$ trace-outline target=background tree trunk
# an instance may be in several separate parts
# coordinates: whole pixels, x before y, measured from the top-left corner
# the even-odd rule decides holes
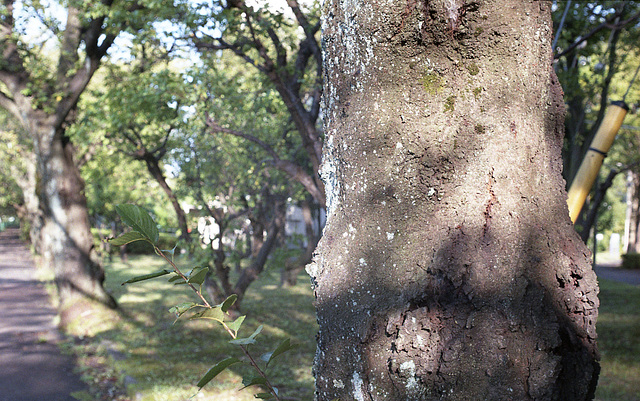
[[[76,3],[68,5],[65,28],[59,32],[59,50],[58,61],[49,73],[57,79],[47,79],[31,72],[26,66],[25,57],[34,57],[33,62],[45,62],[36,58],[37,54],[24,51],[14,24],[22,19],[14,19],[14,0],[4,1],[2,28],[0,32],[0,46],[3,50],[0,65],[0,80],[6,90],[0,91],[0,105],[15,117],[25,129],[32,141],[37,165],[35,190],[38,200],[39,214],[34,214],[35,222],[31,233],[33,241],[42,254],[45,267],[51,268],[54,272],[60,300],[62,325],[72,318],[76,311],[86,309],[85,302],[74,302],[89,299],[96,300],[110,307],[116,307],[115,300],[103,289],[104,271],[95,251],[89,223],[86,199],[84,193],[84,183],[74,159],[74,149],[64,130],[73,122],[78,100],[115,38],[114,34],[103,32],[105,16],[86,21]],[[72,304],[78,308],[67,308]]]
[[[84,183],[73,159],[73,146],[65,139],[63,130],[55,127],[52,116],[39,116],[34,114],[29,120],[33,122],[31,128],[35,143],[38,166],[38,175],[37,189],[43,220],[41,237],[44,242],[43,255],[45,265],[53,268],[61,306],[61,325],[67,324],[67,318],[72,318],[73,311],[69,309],[70,317],[65,312],[67,307],[84,298],[96,300],[110,307],[116,307],[115,300],[103,289],[104,272],[95,250],[88,217],[86,199],[84,195]]]
[[[294,286],[297,282],[297,276],[304,268],[308,264],[312,261],[313,255],[319,240],[319,236],[314,229],[314,224],[313,213],[311,209],[311,204],[309,200],[304,200],[299,205],[301,209],[303,218],[305,224],[306,246],[303,253],[302,253],[296,258],[288,259],[281,271],[281,277],[280,286]]]
[[[25,202],[21,218],[25,219],[29,226],[29,234],[34,251],[42,257],[42,266],[52,270],[55,276],[61,308],[61,324],[65,325],[76,312],[68,307],[83,297],[98,301],[110,307],[116,307],[114,299],[103,290],[104,272],[95,250],[89,222],[84,194],[84,184],[74,160],[74,148],[64,135],[65,130],[55,125],[59,117],[46,114],[38,110],[25,111],[24,128],[33,142],[34,150],[26,153],[24,163],[27,168],[23,177],[16,172],[17,181],[23,192]],[[78,304],[81,310],[84,305]]]
[[[392,2],[331,0],[324,5],[326,147],[322,169],[328,201],[328,220],[315,260],[308,268],[314,284],[320,330],[314,368],[317,400],[584,400],[593,398],[599,370],[595,328],[598,303],[596,278],[590,266],[589,252],[574,230],[568,216],[561,161],[564,108],[561,89],[551,67],[551,2],[527,0],[441,0]]]
[[[179,202],[174,192],[167,182],[160,164],[159,158],[155,156],[150,152],[146,151],[139,159],[144,161],[150,174],[158,183],[169,199],[176,214],[178,225],[181,231],[180,238],[188,244],[192,242],[192,240],[187,222],[186,214]]]
[[[640,176],[632,170],[629,170],[627,174],[627,182],[626,201],[627,205],[625,217],[625,224],[624,253],[637,253],[640,248],[638,242],[639,240],[638,231],[640,219],[639,218],[639,209],[640,211],[638,195],[640,187]]]

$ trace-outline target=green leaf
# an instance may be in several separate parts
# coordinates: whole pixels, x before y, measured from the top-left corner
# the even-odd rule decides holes
[[[231,357],[223,360],[219,362],[207,371],[207,372],[200,380],[196,385],[201,389],[221,372],[231,365],[236,363],[241,362],[238,358]]]
[[[234,339],[229,341],[229,343],[236,345],[248,345],[252,344],[256,342],[255,339],[249,338],[242,338],[238,339]]]
[[[75,391],[70,394],[75,400],[82,401],[91,401],[95,400],[95,396],[90,394],[86,391]]]
[[[140,233],[148,239],[154,246],[158,241],[159,234],[155,223],[147,211],[135,205],[127,204],[120,204],[115,207],[117,212],[120,216],[125,224],[129,226],[134,230]]]
[[[172,270],[164,269],[163,270],[156,272],[144,275],[134,277],[126,281],[121,284],[122,285],[133,283],[145,280],[156,278],[173,272]]]
[[[188,279],[188,283],[193,284],[202,285],[209,270],[208,267],[202,267],[194,270]]]
[[[222,311],[226,313],[231,306],[235,303],[238,297],[237,294],[233,294],[228,297],[227,298],[220,306],[222,310]]]
[[[236,333],[237,333],[243,322],[246,317],[246,315],[245,315],[238,317],[236,320],[231,323],[230,323],[227,325],[230,329]]]
[[[296,344],[291,345],[289,337],[279,344],[279,346],[272,352],[263,354],[261,357],[262,360],[266,362],[266,366],[275,358],[280,355],[294,348],[299,346]]]
[[[271,399],[275,397],[270,393],[258,393],[254,395],[255,398],[262,399]]]
[[[175,284],[184,284],[185,282],[183,278],[179,275],[175,274],[177,275],[175,275],[168,279],[168,282],[174,282],[179,281],[179,282]]]
[[[131,231],[126,233],[125,233],[116,238],[107,240],[111,245],[116,246],[122,246],[135,241],[142,240],[149,241],[146,237],[140,233],[136,231]]]
[[[214,307],[208,308],[203,311],[197,313],[192,316],[191,319],[207,319],[214,320],[218,321],[222,323],[224,320],[224,314],[220,308],[221,307]]]
[[[242,338],[238,339],[230,340],[229,343],[237,345],[247,345],[255,343],[255,338],[262,330],[264,325],[260,325],[254,332],[252,335],[246,338]]]
[[[179,317],[186,312],[197,305],[193,302],[185,302],[180,304],[179,304],[171,308],[170,308],[169,312],[176,314]]]
[[[168,250],[161,250],[161,252],[166,253],[173,256],[175,254],[175,250],[177,247],[177,243],[172,249]]]
[[[243,377],[243,381],[242,382],[244,387],[239,390],[242,390],[253,385],[265,385],[267,384],[267,380],[263,377],[259,376],[255,376],[251,377]]]

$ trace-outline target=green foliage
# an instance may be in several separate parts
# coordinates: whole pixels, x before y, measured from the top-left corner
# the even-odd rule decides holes
[[[232,344],[241,345],[246,345],[255,344],[256,342],[255,338],[256,338],[258,334],[260,334],[263,328],[262,324],[248,337],[242,338],[233,338],[235,339],[228,341]]]
[[[170,270],[164,269],[160,271],[140,276],[137,276],[126,281],[121,284],[123,285],[128,284],[155,278],[163,276],[171,273],[172,271]],[[115,242],[114,240],[112,243]]]
[[[146,255],[155,253],[154,247],[147,241],[141,240],[139,241],[130,242],[126,244],[126,253],[136,255]],[[159,233],[159,238],[156,246],[162,250],[172,249],[176,244],[177,238],[175,234],[171,233]],[[111,234],[111,230],[92,228],[92,232],[96,245],[100,244],[101,238],[108,238]],[[117,249],[115,246],[110,249],[110,254],[117,254]],[[181,248],[176,247],[174,251],[180,251]],[[110,241],[109,243],[113,245]]]
[[[291,339],[287,338],[272,352],[264,354],[261,357],[262,360],[266,362],[266,366],[275,358],[283,353],[292,349],[299,346],[295,344],[291,344],[290,340]]]
[[[263,325],[258,326],[249,337],[238,337],[238,333],[245,319],[245,315],[235,319],[230,318],[230,309],[239,297],[235,294],[231,295],[218,305],[211,305],[202,294],[202,287],[209,269],[205,267],[193,268],[190,273],[184,274],[173,261],[173,251],[163,251],[156,246],[158,239],[158,230],[152,218],[144,209],[134,205],[117,205],[116,210],[124,223],[134,230],[108,241],[116,247],[137,241],[145,241],[153,245],[154,251],[168,263],[172,269],[164,269],[128,279],[122,285],[144,281],[170,275],[168,281],[174,284],[186,284],[195,293],[202,303],[185,302],[174,306],[169,310],[179,319],[189,312],[196,310],[188,319],[197,319],[212,320],[218,322],[231,337],[230,344],[239,346],[258,376],[243,379],[244,388],[254,385],[262,385],[268,392],[256,394],[256,398],[279,400],[278,389],[271,384],[265,372],[271,361],[276,357],[293,348],[288,338],[274,350],[262,356],[261,360],[265,362],[264,368],[260,366],[247,349],[249,345],[256,344],[256,339],[263,329]],[[230,366],[244,361],[234,357],[229,357],[219,362],[209,369],[196,385],[201,389]],[[171,259],[165,254],[171,254]]]
[[[159,233],[151,216],[143,209],[134,205],[116,205],[116,210],[125,224],[126,224],[134,230],[133,232],[139,234],[139,238],[125,242],[121,241],[122,236],[110,241],[113,246],[120,246],[136,240],[145,240],[149,242],[153,245],[157,244]],[[130,234],[126,232],[123,236]]]
[[[197,268],[192,270],[192,272],[189,276],[187,282],[190,284],[202,285],[203,284],[207,274],[209,270],[207,267],[200,267],[202,268]]]
[[[621,255],[622,259],[622,266],[620,266],[624,269],[640,269],[640,254],[636,253],[627,253],[629,254],[625,254]]]
[[[111,244],[115,246],[122,246],[132,242],[141,240],[145,240],[145,236],[136,231],[132,231],[123,234],[117,238],[110,241]]]
[[[16,217],[16,210],[14,205],[20,205],[24,204],[23,189],[28,183],[28,164],[31,163],[32,147],[30,142],[27,137],[15,121],[4,109],[0,109],[0,166],[4,166],[0,170],[0,217],[5,217],[5,224],[7,216]]]
[[[210,369],[200,380],[196,385],[201,389],[220,373],[233,364],[242,362],[237,358],[233,357],[229,357],[219,362]]]
[[[436,73],[432,72],[427,72],[423,74],[422,81],[423,86],[426,92],[431,95],[436,95],[441,88],[442,84],[442,80],[441,76]]]
[[[120,151],[134,155],[137,150],[143,147],[155,148],[164,141],[168,130],[179,125],[181,116],[180,106],[184,99],[183,93],[187,89],[179,75],[165,67],[158,67],[145,71],[135,73],[125,66],[111,64],[106,67],[110,73],[101,87],[92,91],[94,101],[87,103],[85,129],[100,130]]]

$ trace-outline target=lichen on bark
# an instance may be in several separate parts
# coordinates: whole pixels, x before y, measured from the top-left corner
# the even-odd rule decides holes
[[[561,91],[550,64],[550,3],[531,0],[335,1],[324,2],[323,30],[325,51],[325,130],[328,136],[323,171],[333,195],[326,226],[311,272],[320,329],[314,369],[318,400],[470,400],[583,400],[592,398],[598,371],[595,326],[598,302],[596,281],[587,252],[568,219],[560,159],[563,111]],[[436,94],[425,88],[425,71],[441,77]]]

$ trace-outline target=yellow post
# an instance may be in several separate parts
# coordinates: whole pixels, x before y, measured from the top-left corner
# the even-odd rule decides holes
[[[568,205],[571,221],[575,222],[596,179],[606,154],[609,150],[620,127],[629,109],[627,105],[622,101],[617,101],[611,103],[601,124],[584,158],[568,192]]]

